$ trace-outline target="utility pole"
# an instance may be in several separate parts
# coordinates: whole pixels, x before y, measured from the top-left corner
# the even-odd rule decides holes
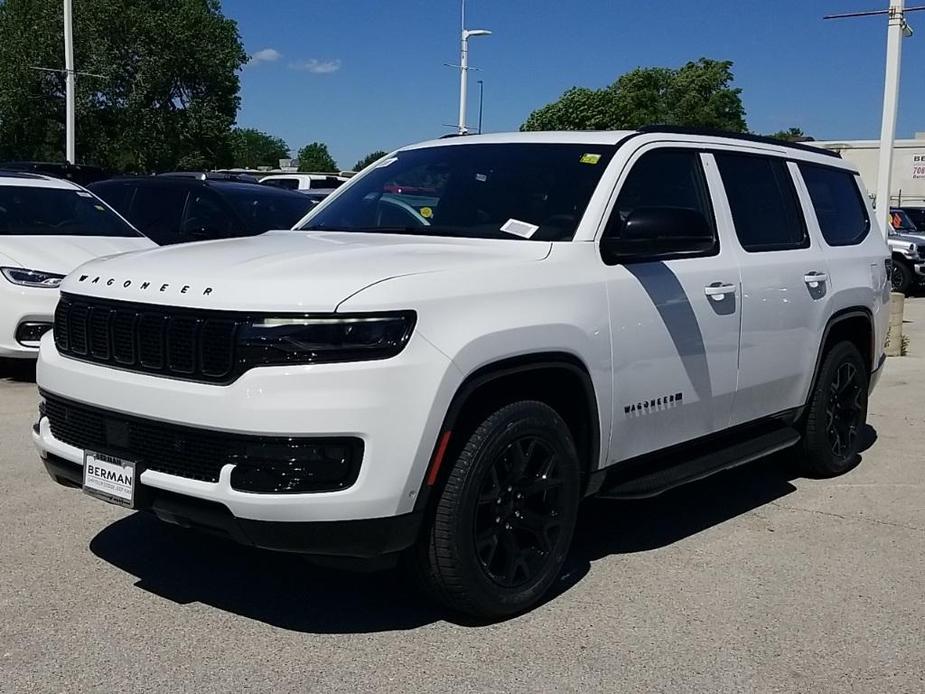
[[[901,62],[902,38],[912,36],[912,30],[906,21],[905,13],[925,10],[925,6],[905,8],[905,0],[890,0],[890,9],[839,14],[825,16],[824,19],[834,19],[873,16],[878,15],[888,15],[888,26],[884,93],[876,199],[877,217],[881,225],[882,232],[886,235],[890,227],[891,180],[899,95],[899,83]]]
[[[64,38],[65,60],[66,92],[66,158],[69,164],[76,164],[75,102],[75,88],[76,76],[74,64],[73,35],[73,0],[64,0]]]
[[[471,30],[466,30],[465,13],[465,0],[461,0],[461,35],[460,72],[460,90],[459,113],[457,128],[458,134],[463,135],[469,131],[466,125],[467,99],[468,75],[469,68],[468,63],[468,42],[471,37],[484,36],[491,35],[490,31],[481,29]]]

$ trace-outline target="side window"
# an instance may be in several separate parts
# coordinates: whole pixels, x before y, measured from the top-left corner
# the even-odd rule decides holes
[[[800,163],[799,168],[808,190],[823,237],[830,246],[856,245],[866,237],[870,227],[870,221],[854,175],[849,172],[827,167],[804,163]]]
[[[183,222],[181,233],[195,237],[210,238],[218,238],[230,235],[235,221],[215,194],[207,190],[195,190],[190,195],[186,217]]]
[[[749,252],[774,251],[809,247],[809,239],[791,175],[784,160],[760,156],[716,152],[715,156],[727,195],[738,238],[743,248]]]
[[[262,181],[262,184],[289,190],[297,190],[299,186],[299,181],[295,179],[270,179]]]
[[[147,236],[160,245],[177,242],[184,208],[186,203],[187,191],[183,188],[139,185],[135,187],[130,212],[127,216],[128,220]]]
[[[677,208],[700,212],[714,230],[715,223],[706,182],[698,151],[686,149],[656,149],[641,156],[634,164],[621,188],[605,232],[605,236],[619,236],[626,220],[634,210],[644,208]]]

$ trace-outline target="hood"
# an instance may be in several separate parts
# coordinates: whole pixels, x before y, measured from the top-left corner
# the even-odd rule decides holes
[[[135,254],[100,259],[83,266],[61,284],[62,291],[137,302],[231,310],[329,312],[354,293],[389,278],[475,266],[496,265],[500,268],[546,258],[551,248],[551,243],[516,240],[461,239],[366,233],[284,231],[252,237],[167,246]]]
[[[157,247],[154,243],[145,237],[93,237],[71,236],[0,236],[0,255],[24,268],[65,275],[89,260],[103,256]]]

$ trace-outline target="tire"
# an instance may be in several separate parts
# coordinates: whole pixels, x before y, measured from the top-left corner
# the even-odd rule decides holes
[[[866,421],[869,377],[866,365],[858,349],[851,342],[840,342],[833,346],[825,356],[809,401],[802,441],[804,471],[814,477],[832,477],[848,471],[859,462],[859,450],[863,427]]]
[[[913,285],[915,278],[913,270],[904,262],[894,260],[892,266],[892,290],[899,293],[908,294]]]
[[[553,409],[538,401],[521,401],[505,406],[488,416],[467,439],[463,448],[454,460],[446,482],[435,505],[430,524],[415,551],[415,566],[420,578],[433,596],[452,610],[480,619],[499,619],[525,610],[539,601],[560,574],[574,533],[580,496],[580,469],[576,449],[567,425]]]

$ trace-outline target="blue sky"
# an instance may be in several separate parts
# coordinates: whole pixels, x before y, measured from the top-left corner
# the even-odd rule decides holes
[[[822,21],[823,14],[886,7],[884,0],[468,0],[469,28],[490,28],[495,34],[471,41],[470,64],[483,70],[471,73],[470,125],[477,121],[476,79],[485,80],[484,129],[490,131],[516,130],[532,110],[556,98],[571,85],[601,87],[636,66],[677,66],[702,56],[734,61],[735,84],[742,89],[749,128],[762,133],[797,125],[820,140],[879,137],[885,51],[886,18]],[[458,105],[458,72],[442,64],[458,62],[459,0],[223,0],[223,11],[237,22],[247,52],[259,58],[243,69],[239,125],[258,128],[284,138],[294,150],[311,141],[325,141],[340,166],[347,169],[370,150],[391,148],[451,132],[442,124],[455,123]],[[898,135],[907,138],[925,126],[925,14],[909,15],[917,34],[904,42],[902,89]]]

